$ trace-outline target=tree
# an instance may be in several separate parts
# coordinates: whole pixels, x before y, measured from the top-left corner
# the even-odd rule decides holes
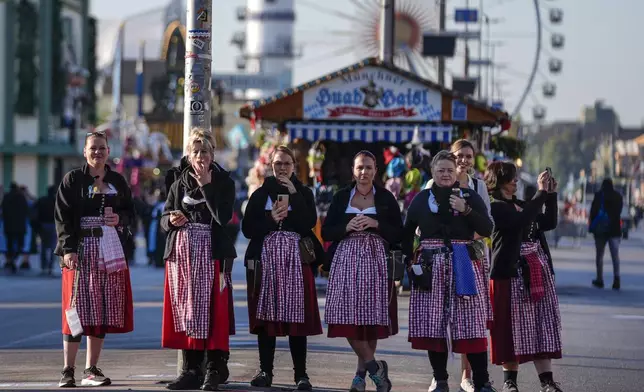
[[[62,54],[63,32],[62,34],[61,0],[47,0],[52,2],[52,31],[50,44],[52,47],[52,70],[51,113],[54,115],[61,115],[66,94],[67,74],[66,69],[63,63]]]
[[[18,83],[18,93],[15,105],[15,110],[17,114],[24,115],[34,115],[37,105],[35,84],[38,74],[35,62],[38,31],[38,20],[36,7],[28,0],[21,0],[18,7],[18,43],[16,53],[16,57],[18,60],[18,71],[17,75]]]

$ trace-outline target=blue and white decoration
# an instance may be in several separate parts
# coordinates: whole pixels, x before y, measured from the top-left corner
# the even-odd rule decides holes
[[[452,102],[452,121],[467,121],[467,104],[464,103],[457,99],[453,99]]]
[[[415,128],[418,128],[420,141],[424,143],[435,142],[451,142],[453,126],[449,125],[431,125],[396,123],[362,123],[340,122],[287,122],[285,126],[291,140],[298,138],[310,141],[327,140],[341,142],[355,141],[372,142],[381,141],[391,143],[405,143],[412,140]]]
[[[303,96],[304,119],[372,120],[390,121],[394,120],[413,121],[441,121],[442,107],[442,96],[441,92],[414,81],[402,75],[380,67],[368,66],[334,78],[304,91]]]

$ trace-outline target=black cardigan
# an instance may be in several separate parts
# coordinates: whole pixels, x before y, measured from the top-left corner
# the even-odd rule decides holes
[[[375,219],[379,222],[379,230],[371,229],[367,230],[377,233],[386,241],[389,248],[399,248],[402,236],[402,218],[399,204],[391,192],[380,186],[374,185],[376,191],[374,197],[374,203],[377,211]],[[355,186],[355,184],[339,190],[334,195],[322,228],[322,236],[324,240],[333,242],[332,248],[335,248],[339,242],[345,238],[349,233],[346,231],[346,227],[350,220],[354,218],[357,214],[350,214],[345,212],[350,202],[351,191]],[[329,252],[326,269],[330,267],[330,260],[333,256],[333,252]]]
[[[202,194],[206,200],[206,205],[210,214],[212,254],[213,259],[217,260],[234,259],[237,255],[234,244],[226,232],[225,227],[232,217],[235,198],[235,185],[228,173],[219,167],[213,166],[211,182],[200,188]],[[160,221],[161,226],[168,234],[163,259],[169,258],[174,246],[177,232],[180,228],[173,226],[170,222],[170,211],[179,210],[189,219],[190,214],[183,206],[182,200],[186,192],[183,182],[179,179],[172,184],[166,202],[163,214]],[[188,175],[187,170],[192,170],[188,168],[181,175]]]
[[[268,182],[274,181],[274,177],[270,177],[265,180],[265,183],[252,194],[247,204],[241,226],[241,230],[244,236],[250,240],[245,255],[245,261],[260,259],[265,237],[271,232],[279,230],[278,224],[272,219],[271,212],[264,209],[270,194],[275,192],[269,191]],[[296,232],[302,237],[308,237],[312,239],[315,247],[316,259],[316,265],[323,261],[324,250],[312,230],[317,222],[317,210],[312,191],[293,179],[297,192],[289,195],[289,204],[291,208],[287,216],[282,222],[281,230]],[[285,187],[280,193],[288,193]],[[276,195],[272,195],[272,199],[276,199]]]
[[[71,253],[77,253],[79,242],[81,207],[83,198],[87,196],[88,188],[94,183],[94,179],[89,173],[89,165],[85,164],[81,167],[68,172],[63,179],[57,191],[54,216],[58,239],[55,254],[61,256]],[[135,221],[135,211],[131,191],[126,181],[122,175],[112,170],[106,164],[105,168],[106,172],[103,181],[112,185],[117,189],[118,205],[113,212],[119,215],[119,223],[117,228],[122,242],[130,234],[129,225]]]
[[[550,251],[543,232],[556,229],[558,217],[557,194],[538,191],[532,200],[526,202],[516,199],[511,200],[503,199],[498,192],[492,195],[491,206],[491,211],[495,224],[494,230],[492,234],[492,260],[491,279],[506,279],[518,276],[517,265],[520,259],[520,250],[521,244],[533,221],[538,225],[535,235],[539,240],[547,256],[551,273],[554,273]],[[517,211],[514,205],[515,203],[524,209],[521,212]],[[545,213],[541,212],[545,203]]]

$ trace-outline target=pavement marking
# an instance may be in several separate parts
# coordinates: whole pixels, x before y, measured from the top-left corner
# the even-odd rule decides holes
[[[171,374],[145,374],[141,375],[131,375],[126,378],[141,378],[145,379],[158,378],[172,378],[176,377],[176,373],[175,375]],[[174,366],[176,367],[176,363]]]
[[[612,318],[624,320],[644,320],[644,316],[640,315],[612,315]]]
[[[52,335],[58,334],[62,336],[61,328],[47,332],[36,335],[33,335],[26,338],[15,340],[5,345],[0,346],[0,349],[10,348],[10,347],[22,344],[23,343],[35,340],[38,340],[42,338],[48,337]]]
[[[57,386],[57,383],[43,383],[29,382],[26,382],[22,383],[0,383],[0,388],[4,388],[27,387],[48,387]]]

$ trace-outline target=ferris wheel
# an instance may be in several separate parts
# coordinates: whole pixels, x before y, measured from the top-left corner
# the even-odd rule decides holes
[[[444,32],[457,34],[457,41],[454,56],[446,60],[445,79],[447,86],[466,76],[475,77],[478,85],[477,98],[511,113],[513,117],[529,112],[536,122],[544,121],[547,110],[547,101],[555,100],[557,93],[556,77],[564,70],[560,54],[565,45],[565,36],[557,31],[563,22],[564,13],[555,0],[445,0]],[[295,61],[295,67],[300,68],[329,63],[335,58],[350,56],[355,60],[378,55],[380,43],[381,0],[353,0],[323,3],[312,0],[297,0],[296,6],[316,11],[337,21],[324,28],[296,26],[296,37],[304,49],[304,56]],[[395,0],[395,64],[424,78],[435,81],[439,80],[437,58],[423,56],[423,35],[438,33],[441,23],[441,0]],[[465,21],[455,16],[468,8],[475,17]]]

